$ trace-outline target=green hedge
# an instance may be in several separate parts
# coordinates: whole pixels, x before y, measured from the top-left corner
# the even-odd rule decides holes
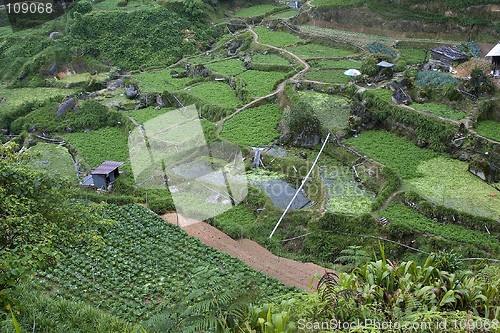
[[[432,116],[419,113],[413,110],[395,105],[390,102],[383,99],[368,91],[363,94],[363,98],[371,103],[369,111],[381,120],[394,121],[400,122],[411,127],[415,130],[417,138],[428,142],[431,149],[441,152],[446,151],[448,143],[459,128],[453,124]]]
[[[400,178],[395,171],[385,166],[382,170],[382,174],[386,180],[382,188],[373,202],[371,207],[373,211],[380,209],[386,200],[390,197],[392,193],[399,189],[402,183]]]
[[[459,211],[455,209],[436,204],[429,201],[414,192],[408,192],[404,194],[404,203],[409,206],[410,206],[429,218],[436,219],[443,222],[459,225],[475,230],[482,231],[486,231],[485,226],[492,233],[496,233],[500,234],[500,223],[495,220]]]

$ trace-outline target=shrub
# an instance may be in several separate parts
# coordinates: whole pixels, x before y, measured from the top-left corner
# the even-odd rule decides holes
[[[451,85],[455,85],[459,82],[453,76],[447,73],[440,72],[434,71],[420,71],[417,75],[417,79],[416,81],[417,85],[425,87],[428,86]]]
[[[394,49],[387,46],[379,42],[374,42],[367,45],[367,48],[370,53],[375,53],[387,55],[394,59],[397,57],[397,53]]]

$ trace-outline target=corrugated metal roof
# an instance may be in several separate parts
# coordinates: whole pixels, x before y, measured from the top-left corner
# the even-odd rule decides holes
[[[467,60],[468,56],[465,54],[459,51],[457,48],[449,46],[440,46],[433,49],[431,50],[436,53],[441,54],[454,61],[461,60]]]
[[[116,169],[124,164],[124,162],[109,161],[105,161],[98,167],[91,172],[92,175],[106,175],[111,173]]]
[[[498,43],[493,49],[489,51],[489,52],[486,56],[486,57],[499,56],[500,56],[500,43]]]

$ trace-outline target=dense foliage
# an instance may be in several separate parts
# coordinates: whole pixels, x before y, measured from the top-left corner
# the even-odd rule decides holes
[[[28,115],[18,118],[12,123],[11,128],[14,132],[18,133],[24,130],[33,129],[37,131],[52,133],[57,132],[91,130],[105,127],[124,126],[129,121],[121,114],[110,110],[98,102],[90,100],[83,102],[73,110],[67,112],[60,116],[56,114],[59,103],[47,103],[43,106],[32,111]]]

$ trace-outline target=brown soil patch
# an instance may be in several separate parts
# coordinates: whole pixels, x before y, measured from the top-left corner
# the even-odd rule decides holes
[[[277,279],[286,285],[293,286],[303,290],[311,290],[310,286],[312,278],[316,274],[322,275],[327,271],[325,268],[312,263],[304,263],[289,259],[280,257],[273,254],[252,240],[246,239],[235,240],[216,228],[204,222],[186,219],[179,216],[179,226],[183,229],[190,235],[199,239],[205,244],[237,258],[243,261],[250,267]],[[177,213],[168,213],[162,216],[165,220],[173,224],[177,225]],[[315,289],[316,285],[312,287]]]

